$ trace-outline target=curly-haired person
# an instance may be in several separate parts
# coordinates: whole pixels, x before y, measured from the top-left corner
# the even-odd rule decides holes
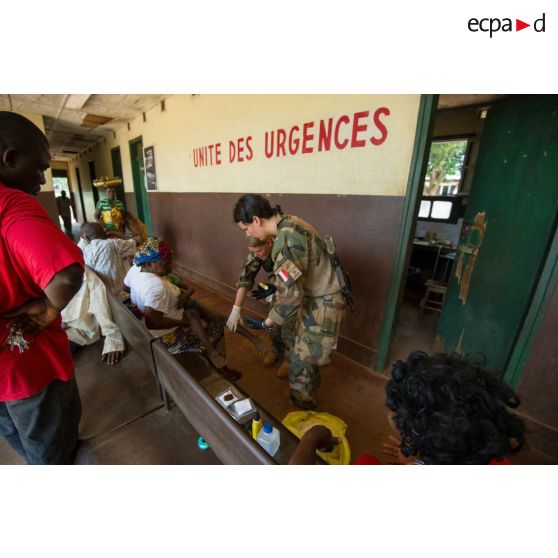
[[[458,356],[441,354],[430,356],[423,352],[412,352],[405,361],[399,360],[392,365],[392,377],[386,387],[388,414],[389,423],[400,438],[391,437],[393,444],[384,444],[384,453],[388,455],[391,463],[438,464],[492,464],[507,463],[510,456],[520,450],[525,444],[525,422],[509,411],[518,407],[520,400],[516,393],[492,374],[477,367]],[[331,432],[322,427],[321,431],[310,429],[301,441],[300,449],[290,463],[308,463],[314,461],[316,449],[332,445]],[[364,455],[357,460],[356,464],[378,464],[378,460],[372,456]]]
[[[387,405],[390,410],[389,419],[391,425],[401,437],[399,448],[403,456],[428,464],[486,464],[496,461],[502,461],[520,450],[525,445],[525,426],[523,421],[508,410],[518,408],[520,400],[515,391],[491,374],[475,366],[458,356],[441,354],[430,357],[424,352],[412,352],[405,362],[397,360],[392,369],[392,378],[386,386]]]

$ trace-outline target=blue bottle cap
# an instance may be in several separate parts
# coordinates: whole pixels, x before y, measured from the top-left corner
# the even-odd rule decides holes
[[[263,426],[263,431],[267,434],[268,434],[272,433],[273,429],[273,427],[272,423],[268,422],[265,422]]]
[[[197,443],[198,444],[198,448],[203,451],[207,450],[209,447],[208,443],[206,442],[204,438],[200,436]]]

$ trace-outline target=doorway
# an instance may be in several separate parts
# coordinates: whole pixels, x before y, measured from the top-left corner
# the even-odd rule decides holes
[[[421,349],[430,352],[457,353],[505,379],[514,387],[519,380],[522,368],[517,357],[520,349],[523,363],[528,356],[519,343],[532,326],[528,319],[533,313],[537,290],[541,290],[542,271],[547,267],[551,243],[556,234],[558,219],[558,137],[555,132],[558,99],[557,95],[516,95],[494,103],[489,110],[476,106],[479,121],[483,119],[482,140],[478,134],[465,161],[466,173],[462,183],[469,184],[467,196],[463,195],[458,219],[462,219],[454,257],[445,276],[446,289],[440,311],[435,313],[434,344],[428,337],[429,346],[417,346],[417,337],[412,337],[420,328],[410,328],[411,350]],[[397,344],[397,329],[392,327],[401,319],[399,300],[403,299],[410,276],[400,272],[393,285],[393,306],[386,308],[386,314],[395,309],[395,321],[384,320],[377,369],[384,371],[391,362],[401,357]],[[428,242],[426,232],[431,232],[428,217],[433,217],[435,199],[418,196],[408,204],[414,208],[417,221],[404,233],[398,261],[406,261],[411,272],[413,242]],[[426,157],[419,182],[424,186],[427,170]],[[420,239],[419,216],[425,221],[424,238]],[[443,265],[433,272],[433,276],[446,271]],[[413,197],[411,187],[406,198]],[[445,115],[437,114],[436,121]]]
[[[456,263],[449,284],[446,303],[437,329],[436,350],[474,356],[488,370],[501,374],[505,373],[532,304],[535,291],[545,264],[558,219],[558,140],[556,118],[558,111],[558,95],[517,95],[493,106],[488,113],[473,184],[464,219],[465,225],[458,248]]]
[[[55,198],[63,197],[63,191],[70,201],[71,223],[77,223],[77,217],[74,197],[70,187],[68,175],[67,171],[62,169],[52,169],[53,182],[53,186]],[[59,216],[59,223],[62,229],[64,225],[62,217]]]
[[[143,152],[143,141],[141,136],[130,141],[129,143],[133,182],[137,214],[139,218],[146,226],[149,234],[152,233],[148,198],[145,183],[144,161]]]
[[[111,149],[111,155],[112,169],[113,173],[112,176],[121,178],[123,180],[121,157],[120,147],[117,146]],[[124,184],[123,183],[117,186],[116,187],[116,195],[117,199],[121,201],[126,209],[126,204]]]
[[[91,161],[88,161],[88,165],[90,176],[91,185],[93,194],[94,202],[95,207],[96,207],[99,200],[99,193],[98,188],[97,188],[93,185],[93,181],[97,178],[96,174],[95,165],[93,160],[89,160]]]
[[[453,136],[435,136],[430,143],[426,173],[420,187],[420,202],[415,210],[409,261],[406,272],[401,303],[391,351],[391,361],[405,359],[410,352],[418,350],[431,353],[434,348],[439,319],[444,307],[449,283],[463,226],[463,218],[469,194],[468,189],[472,176],[472,147],[478,143],[482,127],[477,125],[478,135],[465,134]],[[454,114],[453,119],[458,117],[458,126],[462,126],[462,115]],[[434,133],[441,128],[437,118],[434,124]],[[470,123],[464,130],[468,132],[471,128]]]
[[[83,223],[88,221],[86,213],[84,200],[82,187],[81,180],[80,171],[78,167],[76,166],[75,170],[76,172],[76,176],[79,195],[83,219]]]

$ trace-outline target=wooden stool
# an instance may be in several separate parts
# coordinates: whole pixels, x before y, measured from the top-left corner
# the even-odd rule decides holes
[[[425,309],[441,312],[444,304],[447,290],[446,286],[437,283],[432,279],[426,281],[426,292],[419,305],[421,313],[423,313]]]

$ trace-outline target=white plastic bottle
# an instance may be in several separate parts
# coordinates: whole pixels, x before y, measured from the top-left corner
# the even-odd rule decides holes
[[[265,422],[257,437],[257,442],[273,457],[278,450],[280,445],[280,433],[278,429],[273,427],[273,425],[269,422]]]

